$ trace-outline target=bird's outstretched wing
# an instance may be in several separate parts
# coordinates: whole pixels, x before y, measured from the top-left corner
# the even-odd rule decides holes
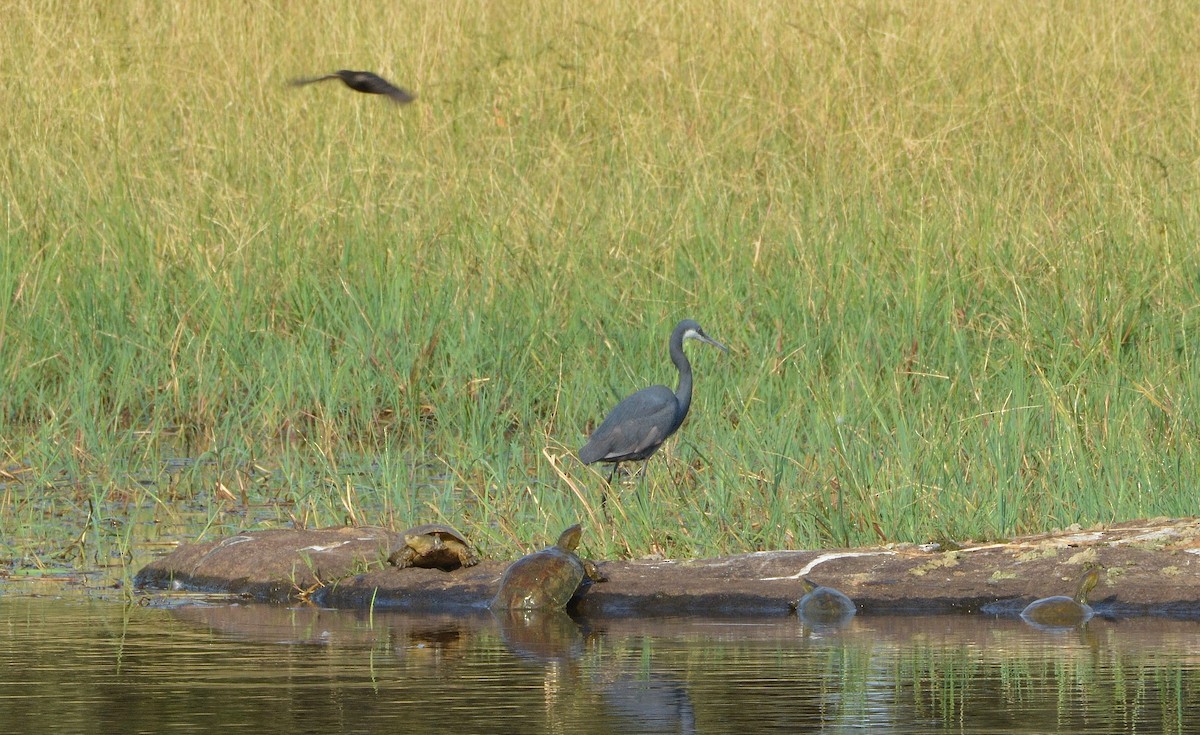
[[[301,78],[297,78],[289,80],[289,85],[298,87],[333,79],[339,78],[337,74],[329,74],[319,77]]]
[[[318,77],[295,79],[291,81],[291,86],[302,86],[331,79],[340,79],[350,88],[361,93],[382,95],[386,96],[400,104],[407,104],[414,101],[415,97],[412,93],[395,85],[372,72],[364,71],[339,70],[334,73]]]

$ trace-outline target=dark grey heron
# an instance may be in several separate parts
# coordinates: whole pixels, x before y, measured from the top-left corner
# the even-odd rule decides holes
[[[688,319],[680,322],[673,331],[669,343],[670,357],[679,372],[678,388],[673,392],[665,385],[656,385],[640,390],[625,398],[612,410],[578,453],[585,466],[597,462],[606,462],[614,465],[608,479],[609,485],[621,462],[647,460],[682,425],[690,407],[693,383],[691,365],[683,350],[683,343],[690,338],[712,345],[728,353],[728,348],[707,335],[696,321]]]
[[[391,83],[372,72],[364,71],[339,70],[334,73],[319,77],[311,78],[295,79],[289,83],[293,86],[301,86],[333,79],[340,79],[346,86],[361,93],[385,95],[400,104],[406,104],[411,102],[415,99],[415,95]]]

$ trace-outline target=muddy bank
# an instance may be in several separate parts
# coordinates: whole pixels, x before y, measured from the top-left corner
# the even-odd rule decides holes
[[[788,601],[798,598],[802,576],[839,588],[855,600],[860,613],[972,613],[1015,614],[1030,600],[1053,594],[1070,594],[1073,581],[1086,563],[1099,563],[1106,569],[1090,598],[1099,614],[1117,617],[1150,615],[1200,619],[1200,519],[1159,519],[1019,538],[1003,544],[966,545],[954,550],[907,545],[839,550],[772,551],[701,560],[597,561],[608,582],[595,585],[579,603],[577,613],[591,617],[702,615],[771,616],[788,614]],[[391,568],[383,561],[399,541],[395,533],[367,527],[301,531],[285,530],[250,532],[212,542],[182,546],[138,572],[136,584],[145,589],[177,589],[238,594],[263,601],[309,600],[328,607],[390,609],[414,612],[449,613],[485,608],[510,560],[486,560],[475,567],[453,571]]]

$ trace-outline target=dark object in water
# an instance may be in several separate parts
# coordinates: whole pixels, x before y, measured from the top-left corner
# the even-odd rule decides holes
[[[804,595],[797,601],[790,605],[804,621],[813,624],[825,625],[845,623],[856,614],[856,606],[848,596],[836,589],[818,585],[804,577],[802,584]]]
[[[583,595],[592,583],[605,580],[593,562],[581,559],[576,553],[582,533],[581,525],[576,524],[564,531],[555,545],[523,557],[510,565],[501,578],[499,589],[490,606],[495,610],[562,610],[573,600]]]
[[[1068,628],[1085,624],[1095,613],[1087,602],[1088,593],[1098,584],[1100,567],[1092,567],[1085,571],[1078,580],[1076,593],[1073,598],[1060,595],[1039,599],[1029,604],[1021,613],[1022,619],[1036,627],[1051,628]]]

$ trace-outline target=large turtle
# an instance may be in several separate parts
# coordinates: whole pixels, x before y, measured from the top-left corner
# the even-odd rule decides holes
[[[1084,572],[1078,580],[1076,593],[1073,598],[1061,595],[1043,598],[1030,603],[1021,613],[1021,618],[1027,622],[1036,626],[1069,628],[1081,625],[1093,617],[1094,612],[1087,602],[1088,593],[1098,584],[1100,567],[1091,567]]]
[[[582,533],[581,525],[576,524],[565,530],[555,545],[525,556],[511,564],[502,576],[497,594],[490,605],[494,609],[525,610],[564,609],[571,600],[583,594],[593,582],[605,580],[594,563],[580,558],[576,553]]]
[[[846,622],[856,614],[856,607],[852,600],[843,593],[833,588],[818,585],[805,577],[802,581],[803,597],[790,605],[804,621],[813,624],[834,624]]]
[[[417,525],[400,534],[405,544],[390,555],[388,561],[399,568],[411,567],[438,568],[446,571],[476,565],[480,560],[472,551],[465,537],[451,526],[437,523]]]

